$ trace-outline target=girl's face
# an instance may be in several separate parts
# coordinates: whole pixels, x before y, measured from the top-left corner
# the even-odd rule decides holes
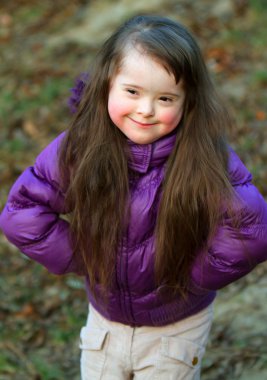
[[[133,48],[128,50],[123,60],[119,71],[112,80],[108,100],[108,109],[109,115],[114,124],[123,132],[125,136],[135,143],[140,144],[146,144],[151,143],[168,134],[177,127],[182,117],[185,97],[185,93],[182,80],[177,84],[173,75],[168,73],[165,68],[154,59],[145,53],[144,54]]]

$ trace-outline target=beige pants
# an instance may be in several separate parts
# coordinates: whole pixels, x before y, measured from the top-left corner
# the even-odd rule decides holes
[[[80,337],[81,359],[81,370],[82,380],[155,380],[200,380],[201,361],[204,354],[213,317],[213,304],[195,315],[178,322],[162,327],[141,327],[133,328],[129,326],[106,320],[91,306],[86,326],[82,328]]]

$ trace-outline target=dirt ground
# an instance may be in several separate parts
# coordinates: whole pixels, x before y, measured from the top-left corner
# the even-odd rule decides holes
[[[237,126],[230,132],[230,141],[253,174],[255,183],[267,200],[267,94],[266,43],[267,5],[264,0],[205,0],[201,1],[153,0],[146,2],[142,0],[96,1],[77,0],[70,2],[64,0],[39,2],[22,0],[4,1],[0,3],[0,172],[0,210],[4,204],[9,188],[21,171],[33,162],[36,154],[69,124],[70,116],[66,101],[75,78],[79,73],[85,71],[101,43],[120,22],[133,14],[152,12],[171,17],[184,23],[193,32],[202,48],[206,61],[218,89],[234,114]],[[62,277],[52,275],[40,266],[21,255],[0,233],[0,287],[1,291],[0,312],[0,380],[79,380],[79,331],[86,319],[87,307],[83,279],[70,275]],[[266,325],[267,307],[267,263],[259,266],[249,275],[219,292],[215,304],[215,318],[203,366],[202,380],[267,380],[267,329]]]

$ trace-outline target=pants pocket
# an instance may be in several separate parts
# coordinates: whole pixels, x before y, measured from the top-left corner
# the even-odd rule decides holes
[[[158,373],[155,379],[174,380],[196,380],[200,378],[201,361],[205,352],[205,347],[199,345],[191,341],[178,337],[166,336],[162,336],[161,341],[158,365]]]
[[[100,380],[103,370],[105,362],[106,357],[108,334],[109,336],[108,330],[97,328],[82,327],[80,337],[81,361],[81,374],[82,380]]]

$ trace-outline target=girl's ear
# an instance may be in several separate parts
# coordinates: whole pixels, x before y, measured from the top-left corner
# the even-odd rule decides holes
[[[68,99],[67,103],[71,113],[75,113],[76,112],[81,99],[83,94],[83,91],[89,78],[89,74],[87,73],[82,73],[76,78],[75,82],[74,87],[70,89],[71,93],[71,95]]]

